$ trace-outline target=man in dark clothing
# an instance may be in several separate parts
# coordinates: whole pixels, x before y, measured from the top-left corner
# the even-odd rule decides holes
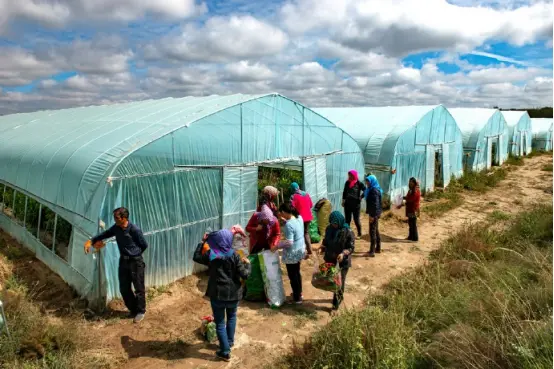
[[[382,191],[375,175],[371,175],[366,178],[366,186],[367,186],[365,195],[366,199],[366,212],[369,216],[370,234],[370,245],[369,256],[374,257],[376,253],[381,253],[381,242],[379,230],[379,219],[382,213]]]
[[[91,243],[97,249],[100,242],[115,236],[120,254],[119,267],[118,271],[120,292],[126,306],[130,312],[130,316],[134,318],[136,324],[144,319],[146,309],[145,288],[145,264],[142,255],[148,246],[143,234],[140,228],[129,221],[129,211],[125,208],[121,207],[113,211],[115,224],[110,228],[98,235],[92,238],[85,246],[85,252],[88,253]],[[135,288],[133,293],[132,285]]]
[[[350,225],[353,215],[358,235],[358,240],[362,235],[362,228],[360,218],[361,201],[363,198],[365,189],[365,185],[359,181],[357,171],[351,170],[348,174],[348,179],[345,184],[343,192],[342,203],[345,213],[346,224]]]

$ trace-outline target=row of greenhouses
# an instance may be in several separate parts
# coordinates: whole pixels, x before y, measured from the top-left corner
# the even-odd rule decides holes
[[[377,175],[387,196],[405,194],[409,177],[417,177],[425,191],[447,186],[452,177],[460,176],[464,170],[482,170],[503,162],[510,155],[525,155],[534,150],[552,150],[552,120],[531,120],[525,111],[502,112],[492,109],[448,109],[443,106],[332,108],[312,109],[278,94],[174,98],[0,116],[0,227],[33,251],[37,257],[58,274],[82,296],[99,307],[119,296],[117,272],[119,253],[113,239],[97,254],[84,255],[83,244],[90,237],[113,224],[112,209],[122,206],[129,208],[131,221],[141,227],[150,246],[145,253],[147,287],[165,285],[196,271],[191,255],[205,231],[247,222],[257,206],[259,167],[279,168],[301,172],[303,188],[312,196],[313,202],[326,197],[339,211],[347,172],[352,169]]]

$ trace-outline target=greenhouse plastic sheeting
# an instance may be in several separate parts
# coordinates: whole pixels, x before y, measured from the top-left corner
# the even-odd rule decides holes
[[[201,267],[192,262],[192,253],[205,231],[239,223],[245,225],[256,205],[257,189],[257,166],[262,164],[297,163],[315,157],[314,170],[305,175],[305,183],[315,184],[315,196],[329,196],[335,208],[339,209],[346,174],[351,168],[363,173],[363,158],[360,148],[350,136],[323,117],[298,103],[277,94],[255,96],[241,95],[152,100],[123,104],[0,116],[0,180],[43,203],[72,224],[74,228],[69,263],[48,260],[48,265],[60,274],[82,294],[86,292],[109,299],[119,296],[117,269],[119,253],[112,239],[96,258],[82,253],[82,241],[113,224],[112,210],[123,205],[130,210],[130,220],[143,230],[149,246],[145,253],[147,286],[163,285],[190,274]]]
[[[532,118],[531,121],[532,125],[533,137],[532,143],[533,149],[538,150],[551,151],[553,148],[553,118]]]
[[[321,199],[328,197],[327,188],[327,161],[326,157],[317,157],[304,160],[303,172],[304,176],[304,189],[311,197],[312,201],[314,204]]]
[[[434,155],[431,163],[431,154],[426,155],[427,149],[436,152],[442,152],[445,144],[448,144],[448,157],[443,159],[443,165],[448,166],[451,174],[458,177],[463,173],[462,160],[463,150],[461,133],[453,118],[443,106],[375,107],[343,108],[318,108],[314,109],[351,135],[362,150],[364,155],[366,173],[371,172],[377,177],[385,193],[391,197],[407,192],[409,177],[417,177],[421,182],[422,188],[434,188],[434,177],[425,175],[434,170]]]
[[[456,121],[462,133],[463,137],[464,150],[466,151],[466,158],[469,168],[475,171],[478,171],[490,168],[493,158],[492,147],[492,143],[496,141],[497,149],[496,156],[501,164],[508,158],[508,142],[510,138],[510,131],[502,113],[498,110],[494,109],[476,108],[448,108],[449,111]]]
[[[502,111],[502,112],[510,131],[510,139],[508,149],[511,154],[515,156],[521,156],[525,154],[529,154],[532,150],[532,135],[533,137],[531,119],[527,111]]]

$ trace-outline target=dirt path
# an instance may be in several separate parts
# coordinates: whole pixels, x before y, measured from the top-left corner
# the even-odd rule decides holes
[[[313,261],[303,262],[304,293],[305,301],[303,306],[285,306],[278,310],[271,310],[265,303],[240,303],[236,339],[232,362],[226,363],[214,360],[215,345],[208,345],[201,340],[197,332],[201,316],[211,314],[208,300],[203,297],[207,281],[205,277],[193,276],[176,283],[148,303],[147,317],[140,325],[132,324],[131,320],[115,318],[87,324],[87,329],[97,331],[119,360],[118,368],[259,368],[288,347],[292,341],[309,335],[316,327],[327,323],[331,317],[331,294],[312,288],[309,281],[313,267]],[[356,243],[353,266],[348,275],[345,300],[342,309],[360,306],[370,290],[376,290],[393,277],[423,263],[430,252],[438,247],[441,242],[469,222],[476,222],[484,219],[495,210],[511,213],[517,212],[523,205],[541,201],[552,201],[552,172],[541,171],[544,164],[552,162],[552,156],[542,156],[526,160],[526,165],[510,172],[507,179],[498,187],[485,194],[472,197],[465,196],[464,204],[438,219],[432,219],[423,215],[419,224],[420,242],[416,244],[401,242],[407,235],[407,224],[401,222],[402,211],[397,211],[380,225],[383,243],[383,252],[375,258],[369,258],[364,255],[368,249],[367,235]],[[285,271],[284,280],[286,291],[290,295],[290,287]],[[364,233],[367,233],[367,218],[363,218]]]

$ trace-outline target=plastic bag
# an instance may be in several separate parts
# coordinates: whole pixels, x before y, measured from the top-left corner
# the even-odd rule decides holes
[[[258,254],[260,261],[260,265],[264,282],[264,286],[268,304],[273,308],[282,306],[285,301],[285,295],[279,256],[279,253],[274,253],[269,250],[266,250]]]
[[[319,263],[319,262],[314,265],[314,270],[311,283],[313,287],[326,291],[335,292],[341,288],[342,282],[340,268],[337,264],[323,262]]]
[[[246,287],[246,291],[244,299],[248,301],[265,301],[265,293],[264,282],[260,266],[260,260],[257,254],[247,256],[251,265],[251,272],[249,277],[245,282]]]
[[[201,318],[202,323],[201,328],[201,333],[204,338],[209,342],[213,342],[218,339],[217,338],[216,327],[213,316],[205,316]]]
[[[312,243],[318,243],[321,241],[321,237],[319,233],[317,217],[316,211],[312,210],[313,218],[309,225],[309,235]]]
[[[398,194],[394,199],[394,206],[397,207],[401,207],[403,203],[403,196],[402,194]]]

